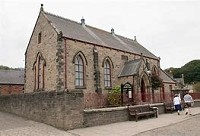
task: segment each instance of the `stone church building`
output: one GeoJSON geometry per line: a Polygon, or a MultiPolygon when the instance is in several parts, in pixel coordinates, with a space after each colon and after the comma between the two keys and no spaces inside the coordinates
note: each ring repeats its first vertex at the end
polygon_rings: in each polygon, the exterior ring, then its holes
{"type": "Polygon", "coordinates": [[[135,36],[133,40],[116,34],[113,29],[109,32],[87,25],[83,18],[80,23],[49,13],[44,11],[42,4],[38,17],[25,53],[25,93],[43,91],[73,91],[82,90],[84,93],[84,104],[85,108],[92,108],[105,107],[107,104],[107,95],[108,91],[117,86],[123,84],[132,86],[130,91],[130,89],[125,93],[125,98],[127,95],[129,101],[140,103],[144,102],[151,103],[157,101],[163,101],[167,99],[171,89],[175,87],[175,83],[160,67],[160,58],[156,56],[138,43],[135,36]],[[162,79],[163,85],[156,90],[152,90],[150,75],[156,75],[162,79]]]}

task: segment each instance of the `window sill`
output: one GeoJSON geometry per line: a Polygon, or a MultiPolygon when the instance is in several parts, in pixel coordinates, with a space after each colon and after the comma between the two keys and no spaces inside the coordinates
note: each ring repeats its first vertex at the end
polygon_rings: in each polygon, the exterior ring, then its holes
{"type": "Polygon", "coordinates": [[[75,86],[75,89],[86,89],[86,87],[84,86],[75,86]]]}
{"type": "Polygon", "coordinates": [[[108,90],[112,90],[112,87],[106,87],[103,89],[108,90]]]}

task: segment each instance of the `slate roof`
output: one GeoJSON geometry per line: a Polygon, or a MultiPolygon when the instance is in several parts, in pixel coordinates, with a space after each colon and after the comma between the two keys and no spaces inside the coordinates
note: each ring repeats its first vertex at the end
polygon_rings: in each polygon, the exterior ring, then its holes
{"type": "Polygon", "coordinates": [[[22,84],[23,86],[24,82],[24,70],[0,70],[0,84],[22,84]]]}
{"type": "Polygon", "coordinates": [[[130,76],[133,75],[137,74],[139,69],[141,65],[142,60],[140,59],[135,59],[137,60],[133,60],[126,62],[125,63],[123,67],[121,72],[119,73],[118,77],[130,76]]]}
{"type": "MultiPolygon", "coordinates": [[[[140,67],[142,62],[142,59],[135,59],[137,60],[133,60],[126,62],[125,63],[121,71],[118,76],[119,77],[123,77],[127,76],[136,75],[139,70],[140,67]]],[[[163,82],[167,83],[171,83],[175,84],[176,82],[166,73],[161,69],[160,70],[160,77],[163,81],[163,82]]]]}
{"type": "Polygon", "coordinates": [[[184,82],[184,78],[183,77],[181,78],[173,78],[176,82],[178,87],[181,87],[179,88],[184,87],[185,83],[184,82]]]}
{"type": "Polygon", "coordinates": [[[173,84],[177,83],[165,72],[161,69],[160,70],[160,78],[164,81],[162,82],[169,83],[175,83],[173,84]]]}
{"type": "Polygon", "coordinates": [[[158,59],[158,57],[157,57],[141,45],[135,40],[129,39],[119,35],[115,34],[111,34],[111,32],[109,32],[96,28],[92,27],[88,25],[82,25],[82,24],[65,18],[48,13],[43,11],[42,13],[45,15],[48,20],[58,33],[61,31],[62,31],[64,37],[77,40],[83,41],[85,42],[103,46],[120,50],[132,53],[139,54],[143,53],[143,56],[149,57],[154,59],[158,59]]]}
{"type": "Polygon", "coordinates": [[[172,78],[178,83],[184,84],[184,79],[182,78],[172,78]]]}

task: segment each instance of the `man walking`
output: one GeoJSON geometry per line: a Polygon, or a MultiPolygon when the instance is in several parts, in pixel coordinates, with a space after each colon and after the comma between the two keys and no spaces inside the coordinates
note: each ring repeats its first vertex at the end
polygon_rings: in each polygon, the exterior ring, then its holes
{"type": "Polygon", "coordinates": [[[186,95],[185,93],[183,100],[184,98],[185,106],[186,106],[185,109],[186,110],[185,114],[187,115],[189,112],[189,115],[193,115],[191,113],[191,109],[190,109],[192,102],[193,104],[193,99],[191,95],[187,92],[186,91],[186,95]]]}

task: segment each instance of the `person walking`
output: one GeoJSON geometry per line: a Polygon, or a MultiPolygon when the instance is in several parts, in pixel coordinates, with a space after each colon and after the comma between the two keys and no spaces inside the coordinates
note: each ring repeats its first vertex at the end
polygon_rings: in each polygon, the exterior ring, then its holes
{"type": "Polygon", "coordinates": [[[189,112],[189,115],[192,115],[191,110],[191,108],[190,108],[193,102],[193,99],[191,95],[190,95],[187,91],[183,98],[185,103],[185,114],[187,115],[189,112]]]}
{"type": "Polygon", "coordinates": [[[178,115],[180,115],[181,107],[181,100],[178,94],[175,94],[173,101],[176,112],[177,110],[178,115]]]}

